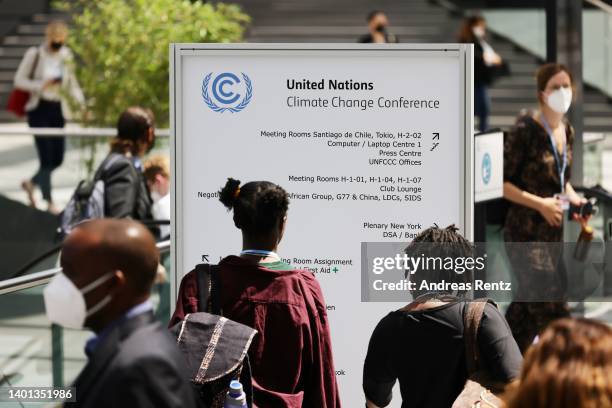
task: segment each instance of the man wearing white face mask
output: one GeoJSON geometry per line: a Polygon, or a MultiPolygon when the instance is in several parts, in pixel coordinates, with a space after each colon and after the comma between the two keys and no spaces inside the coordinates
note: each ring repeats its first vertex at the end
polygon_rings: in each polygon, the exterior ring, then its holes
{"type": "MultiPolygon", "coordinates": [[[[564,211],[571,205],[579,206],[587,202],[574,191],[570,182],[573,150],[574,130],[565,116],[572,102],[572,77],[566,67],[560,64],[552,63],[541,66],[536,74],[539,108],[537,112],[521,114],[514,128],[506,134],[504,145],[504,197],[511,202],[505,221],[504,236],[506,243],[527,242],[561,243],[564,211]]],[[[561,316],[568,313],[565,301],[567,285],[565,271],[556,263],[560,256],[560,246],[550,245],[532,245],[520,248],[515,245],[505,245],[519,288],[514,296],[517,301],[510,306],[507,313],[507,318],[512,328],[520,326],[533,328],[527,335],[521,334],[517,341],[522,348],[531,343],[539,330],[544,328],[547,322],[537,316],[561,316]]],[[[587,222],[579,217],[573,217],[576,221],[587,222]]]]}
{"type": "Polygon", "coordinates": [[[65,327],[79,329],[86,327],[92,329],[95,334],[86,344],[85,349],[89,361],[75,382],[76,403],[65,403],[69,407],[196,407],[195,396],[185,376],[184,361],[169,333],[154,318],[149,297],[156,274],[159,257],[154,238],[144,226],[133,221],[104,219],[84,223],[73,231],[66,239],[61,257],[63,272],[55,277],[44,290],[45,309],[50,320],[65,327]]]}

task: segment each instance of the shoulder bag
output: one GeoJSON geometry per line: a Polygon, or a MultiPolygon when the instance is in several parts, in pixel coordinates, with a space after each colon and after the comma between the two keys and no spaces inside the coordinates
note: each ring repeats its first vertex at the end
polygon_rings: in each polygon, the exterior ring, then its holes
{"type": "MultiPolygon", "coordinates": [[[[26,91],[16,88],[14,88],[9,96],[6,109],[10,112],[12,112],[19,117],[25,116],[25,107],[30,97],[30,92],[26,91]]],[[[34,77],[34,73],[38,65],[40,51],[37,49],[35,58],[33,63],[28,77],[31,81],[34,77]]]]}

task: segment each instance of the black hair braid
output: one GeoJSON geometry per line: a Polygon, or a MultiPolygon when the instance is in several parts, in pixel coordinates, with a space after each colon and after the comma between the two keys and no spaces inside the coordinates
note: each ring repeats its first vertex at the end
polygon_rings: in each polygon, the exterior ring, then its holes
{"type": "MultiPolygon", "coordinates": [[[[436,225],[428,228],[421,232],[417,236],[405,249],[405,253],[409,256],[414,257],[437,258],[445,260],[449,258],[458,260],[460,258],[470,258],[474,256],[474,246],[459,233],[459,229],[454,224],[441,229],[436,225]]],[[[423,282],[436,283],[444,282],[463,283],[471,282],[473,273],[470,268],[463,269],[463,272],[459,273],[451,269],[447,269],[441,265],[436,268],[435,263],[433,267],[426,267],[420,268],[418,272],[412,274],[410,279],[414,282],[416,289],[412,291],[415,297],[433,291],[421,288],[423,282]]],[[[461,289],[455,292],[444,289],[439,292],[443,294],[449,294],[462,297],[469,293],[468,291],[461,289]]]]}
{"type": "MultiPolygon", "coordinates": [[[[430,243],[442,244],[442,252],[450,251],[455,253],[459,253],[463,256],[468,256],[473,254],[474,246],[458,232],[459,228],[452,224],[444,228],[440,228],[436,225],[426,229],[417,235],[417,237],[413,240],[413,244],[430,243]]],[[[405,252],[409,252],[412,248],[412,244],[407,247],[405,252]]]]}

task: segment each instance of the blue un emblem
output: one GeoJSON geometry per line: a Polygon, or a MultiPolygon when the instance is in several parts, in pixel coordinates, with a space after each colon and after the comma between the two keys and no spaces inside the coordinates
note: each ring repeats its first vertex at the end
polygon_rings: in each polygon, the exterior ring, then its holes
{"type": "Polygon", "coordinates": [[[486,152],[483,157],[482,162],[482,179],[484,183],[484,184],[488,184],[490,182],[492,169],[491,157],[488,152],[486,152]]]}
{"type": "Polygon", "coordinates": [[[250,78],[245,74],[241,72],[241,78],[234,73],[226,72],[218,74],[213,78],[212,72],[205,76],[202,85],[202,96],[205,103],[211,110],[221,113],[227,111],[234,113],[242,111],[249,103],[252,97],[253,91],[253,87],[250,78]]]}

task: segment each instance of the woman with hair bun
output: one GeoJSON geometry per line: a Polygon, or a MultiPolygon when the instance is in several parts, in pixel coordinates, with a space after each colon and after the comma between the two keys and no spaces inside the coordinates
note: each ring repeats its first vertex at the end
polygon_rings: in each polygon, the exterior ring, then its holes
{"type": "MultiPolygon", "coordinates": [[[[226,257],[218,264],[217,283],[219,302],[224,317],[254,328],[257,332],[248,352],[252,371],[254,390],[254,404],[259,407],[273,408],[278,407],[296,408],[301,407],[333,408],[340,407],[340,403],[333,362],[330,334],[324,298],[319,284],[312,273],[294,268],[279,258],[277,250],[284,233],[290,196],[282,187],[268,181],[256,181],[241,185],[240,181],[230,178],[219,192],[220,202],[232,212],[235,226],[242,231],[243,242],[241,254],[226,257]]],[[[198,288],[195,270],[188,273],[181,282],[176,308],[170,327],[182,320],[186,314],[208,310],[198,307],[198,288]]]]}

